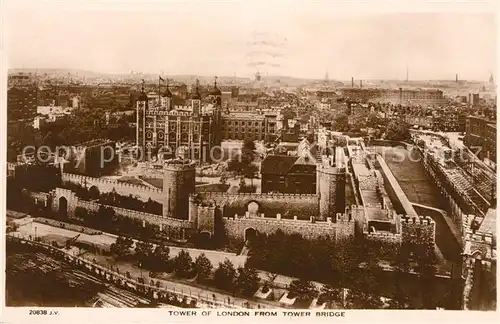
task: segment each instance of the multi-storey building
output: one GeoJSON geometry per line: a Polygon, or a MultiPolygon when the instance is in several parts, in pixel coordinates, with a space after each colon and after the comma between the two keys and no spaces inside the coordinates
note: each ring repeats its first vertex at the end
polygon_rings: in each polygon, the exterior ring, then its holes
{"type": "Polygon", "coordinates": [[[262,193],[287,193],[310,194],[316,193],[317,177],[316,171],[317,167],[317,162],[315,158],[312,154],[310,145],[307,140],[303,140],[298,147],[295,155],[268,155],[262,162],[261,170],[262,178],[262,193]]]}
{"type": "Polygon", "coordinates": [[[280,131],[281,135],[281,141],[295,143],[299,141],[300,131],[300,124],[294,119],[288,119],[283,123],[283,127],[280,131]]]}
{"type": "Polygon", "coordinates": [[[144,91],[144,86],[136,104],[137,115],[136,138],[136,144],[139,151],[139,159],[144,160],[158,152],[162,153],[163,157],[169,157],[176,156],[179,150],[188,150],[190,157],[195,160],[202,162],[210,161],[211,154],[216,154],[212,150],[221,143],[220,130],[222,120],[221,113],[221,92],[215,83],[213,90],[209,93],[208,97],[210,104],[202,105],[202,99],[199,93],[199,82],[197,82],[195,89],[186,105],[172,105],[172,94],[167,86],[166,91],[161,94],[152,94],[148,96],[144,91]]]}
{"type": "Polygon", "coordinates": [[[423,104],[430,105],[441,104],[445,102],[442,90],[426,89],[405,89],[401,88],[397,89],[373,89],[351,88],[342,89],[343,96],[352,100],[365,102],[369,101],[374,102],[384,102],[394,104],[416,105],[423,104]]]}
{"type": "Polygon", "coordinates": [[[7,115],[9,120],[31,118],[36,114],[38,101],[37,96],[38,92],[36,88],[21,88],[15,87],[7,90],[7,115]]]}
{"type": "Polygon", "coordinates": [[[433,127],[433,117],[428,115],[408,115],[404,115],[405,120],[409,125],[418,126],[424,128],[429,129],[433,127]]]}
{"type": "Polygon", "coordinates": [[[224,139],[241,140],[274,141],[278,134],[278,122],[281,116],[279,112],[273,111],[264,112],[259,112],[252,113],[238,112],[234,112],[223,114],[222,134],[224,139]]]}
{"type": "Polygon", "coordinates": [[[478,151],[477,148],[480,147],[481,149],[478,153],[479,158],[483,160],[492,166],[496,166],[496,122],[488,119],[476,116],[468,116],[466,120],[466,134],[464,138],[464,144],[474,152],[478,151]]]}

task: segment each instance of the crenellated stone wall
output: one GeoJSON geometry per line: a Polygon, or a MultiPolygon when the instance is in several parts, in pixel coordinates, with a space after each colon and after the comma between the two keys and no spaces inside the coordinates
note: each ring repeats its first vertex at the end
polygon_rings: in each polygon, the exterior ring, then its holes
{"type": "Polygon", "coordinates": [[[167,226],[183,228],[193,228],[193,223],[187,220],[183,220],[172,218],[163,217],[158,215],[122,208],[113,206],[103,205],[96,203],[77,199],[77,203],[76,206],[85,208],[91,211],[97,211],[100,206],[108,207],[114,210],[116,215],[120,216],[140,220],[152,224],[160,226],[167,226]]]}
{"type": "Polygon", "coordinates": [[[345,214],[338,213],[336,223],[329,217],[327,221],[317,222],[313,218],[308,221],[293,219],[283,219],[279,213],[273,218],[267,217],[263,214],[259,217],[248,217],[235,215],[235,218],[224,217],[223,221],[227,236],[230,240],[237,241],[244,240],[247,229],[253,229],[259,233],[270,234],[280,230],[287,234],[297,233],[308,239],[313,239],[321,237],[330,237],[337,241],[348,240],[354,237],[354,222],[348,219],[345,214]]]}
{"type": "Polygon", "coordinates": [[[319,214],[318,206],[319,196],[315,194],[268,194],[248,193],[234,194],[210,192],[196,194],[198,202],[202,204],[211,204],[219,206],[224,206],[223,217],[231,217],[237,214],[241,215],[245,214],[248,209],[248,203],[255,202],[259,206],[258,211],[259,214],[263,213],[269,215],[274,215],[282,213],[282,218],[291,219],[296,215],[299,219],[306,220],[313,216],[317,217],[319,214]],[[285,209],[286,213],[281,212],[285,209]]]}
{"type": "Polygon", "coordinates": [[[429,216],[423,217],[422,216],[404,217],[400,216],[401,226],[402,242],[403,244],[418,245],[427,245],[429,249],[429,253],[434,253],[435,240],[436,226],[435,222],[429,216]]]}
{"type": "MultiPolygon", "coordinates": [[[[184,220],[173,218],[165,217],[153,214],[107,205],[102,205],[103,206],[112,208],[117,215],[124,217],[141,220],[141,221],[160,226],[166,226],[180,228],[190,229],[194,227],[192,222],[188,220],[184,220]]],[[[52,208],[54,211],[58,211],[60,207],[59,205],[62,197],[67,201],[67,213],[68,217],[74,217],[76,207],[82,207],[93,211],[97,211],[101,205],[101,204],[96,203],[79,199],[71,190],[61,188],[57,188],[51,192],[52,202],[52,208]]]]}
{"type": "Polygon", "coordinates": [[[463,294],[462,308],[467,310],[474,308],[473,304],[478,302],[470,299],[474,298],[471,293],[478,271],[489,271],[496,272],[496,237],[490,233],[474,232],[467,230],[464,236],[464,245],[462,271],[462,276],[465,280],[463,294]],[[480,262],[479,270],[476,266],[476,262],[480,262]]]}
{"type": "Polygon", "coordinates": [[[110,192],[114,189],[118,194],[127,196],[131,195],[138,196],[140,200],[146,201],[150,198],[155,201],[163,204],[164,202],[163,192],[161,189],[145,186],[116,181],[111,179],[96,178],[74,174],[68,173],[62,173],[62,181],[74,183],[90,188],[93,186],[97,187],[100,193],[110,192]]]}
{"type": "Polygon", "coordinates": [[[399,245],[402,243],[402,235],[397,233],[377,232],[373,233],[367,233],[365,234],[365,238],[370,241],[374,241],[379,242],[390,244],[399,245]]]}

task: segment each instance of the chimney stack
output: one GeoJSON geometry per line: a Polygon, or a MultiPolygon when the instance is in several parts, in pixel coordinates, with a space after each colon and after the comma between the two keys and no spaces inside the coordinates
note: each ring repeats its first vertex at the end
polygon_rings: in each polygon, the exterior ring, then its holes
{"type": "Polygon", "coordinates": [[[402,102],[403,96],[402,89],[400,86],[399,91],[399,98],[401,104],[402,102]]]}
{"type": "Polygon", "coordinates": [[[354,87],[354,79],[352,76],[351,81],[351,85],[353,89],[354,87]]]}
{"type": "Polygon", "coordinates": [[[456,81],[458,84],[458,74],[456,74],[456,81]]]}
{"type": "Polygon", "coordinates": [[[362,80],[360,80],[360,88],[362,88],[362,80]]]}

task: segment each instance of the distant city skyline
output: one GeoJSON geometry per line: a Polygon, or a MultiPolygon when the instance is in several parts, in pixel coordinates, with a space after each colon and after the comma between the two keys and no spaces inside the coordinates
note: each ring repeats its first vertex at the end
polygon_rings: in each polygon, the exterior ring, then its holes
{"type": "Polygon", "coordinates": [[[330,80],[350,80],[351,76],[358,80],[405,80],[408,68],[408,80],[454,80],[457,73],[460,80],[476,80],[487,81],[492,73],[496,81],[496,40],[494,15],[486,13],[456,13],[366,14],[346,15],[321,11],[321,7],[304,4],[292,8],[281,6],[265,6],[248,2],[214,3],[175,2],[161,4],[161,10],[152,11],[147,6],[141,11],[123,11],[58,10],[55,4],[41,8],[9,9],[5,24],[7,30],[5,42],[9,68],[47,68],[78,69],[104,73],[129,73],[133,71],[152,74],[163,72],[170,75],[210,75],[251,77],[258,69],[262,75],[274,75],[313,79],[323,79],[327,71],[330,80]]]}

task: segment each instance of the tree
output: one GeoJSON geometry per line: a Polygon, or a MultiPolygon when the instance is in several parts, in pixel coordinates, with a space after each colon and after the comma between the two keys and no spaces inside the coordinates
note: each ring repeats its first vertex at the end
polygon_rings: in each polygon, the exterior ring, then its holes
{"type": "Polygon", "coordinates": [[[137,242],[136,245],[135,251],[137,260],[138,260],[140,266],[144,265],[144,266],[148,267],[150,265],[153,252],[153,244],[148,242],[137,242]]]}
{"type": "Polygon", "coordinates": [[[100,205],[97,212],[97,216],[100,221],[104,226],[104,228],[108,228],[111,224],[112,220],[112,216],[109,212],[109,210],[106,206],[102,205],[100,205]]]}
{"type": "Polygon", "coordinates": [[[252,167],[255,157],[255,153],[256,149],[254,141],[249,140],[245,140],[241,150],[241,154],[233,157],[228,163],[228,171],[233,171],[241,175],[247,175],[247,174],[251,175],[253,170],[256,170],[252,167]]]}
{"type": "Polygon", "coordinates": [[[401,286],[401,283],[406,279],[403,277],[407,276],[410,269],[410,255],[409,246],[406,244],[402,244],[396,257],[395,261],[393,265],[395,269],[394,274],[394,294],[389,303],[389,307],[393,309],[406,309],[410,308],[410,299],[401,286]]]}
{"type": "Polygon", "coordinates": [[[111,244],[110,249],[111,252],[121,258],[130,255],[130,248],[131,248],[133,244],[133,239],[120,236],[117,238],[115,243],[111,244]]]}
{"type": "Polygon", "coordinates": [[[399,283],[397,282],[396,284],[395,291],[394,295],[389,302],[389,307],[392,309],[407,309],[411,308],[410,299],[408,295],[404,291],[401,287],[399,283]]]}
{"type": "Polygon", "coordinates": [[[256,148],[255,142],[251,140],[245,140],[243,141],[242,150],[242,155],[253,161],[253,158],[255,154],[256,148]]]}
{"type": "Polygon", "coordinates": [[[382,307],[383,303],[379,296],[363,291],[359,289],[351,289],[347,295],[346,300],[346,307],[350,309],[378,309],[382,307]]]}
{"type": "Polygon", "coordinates": [[[318,301],[325,302],[341,302],[342,300],[342,288],[334,288],[333,286],[326,284],[327,285],[323,285],[321,289],[321,293],[320,297],[318,301]]]}
{"type": "Polygon", "coordinates": [[[230,289],[236,276],[236,271],[233,265],[230,260],[226,258],[223,263],[219,263],[218,267],[214,273],[214,281],[216,286],[223,289],[230,289]]]}
{"type": "Polygon", "coordinates": [[[195,260],[195,264],[194,265],[197,275],[197,282],[201,282],[207,279],[210,275],[213,267],[210,261],[203,252],[202,254],[198,256],[195,260]]]}
{"type": "Polygon", "coordinates": [[[193,268],[193,264],[192,259],[190,255],[187,251],[183,250],[181,250],[175,258],[174,257],[173,263],[176,275],[182,278],[186,278],[190,276],[193,268]]]}
{"type": "Polygon", "coordinates": [[[85,208],[78,206],[75,209],[75,217],[78,218],[85,220],[87,219],[88,215],[88,210],[85,208]]]}
{"type": "Polygon", "coordinates": [[[262,287],[261,292],[265,294],[270,290],[270,285],[268,281],[265,281],[262,287]]]}
{"type": "Polygon", "coordinates": [[[242,171],[244,176],[245,177],[250,179],[251,181],[251,185],[253,188],[253,179],[256,178],[257,178],[258,172],[258,168],[255,164],[251,163],[244,167],[242,171]]]}
{"type": "Polygon", "coordinates": [[[301,301],[305,301],[309,299],[313,299],[318,293],[318,289],[316,287],[312,282],[308,280],[301,279],[299,280],[294,280],[290,283],[288,297],[291,298],[297,297],[301,301]]]}
{"type": "Polygon", "coordinates": [[[259,278],[257,272],[255,268],[245,267],[238,267],[238,276],[235,283],[236,287],[241,291],[243,295],[248,296],[252,296],[258,288],[260,279],[259,278]]]}
{"type": "Polygon", "coordinates": [[[437,303],[434,292],[433,288],[435,285],[435,274],[436,270],[435,265],[435,255],[426,255],[427,253],[417,253],[416,257],[418,266],[419,278],[422,290],[421,289],[421,294],[423,302],[423,309],[436,309],[437,303]]]}
{"type": "Polygon", "coordinates": [[[386,128],[385,135],[385,139],[389,140],[398,141],[405,141],[410,139],[410,133],[409,131],[410,127],[405,121],[401,120],[393,120],[388,123],[388,124],[386,128]]]}
{"type": "Polygon", "coordinates": [[[225,173],[221,175],[219,182],[224,185],[228,183],[227,182],[228,178],[226,174],[225,173]]]}
{"type": "Polygon", "coordinates": [[[155,249],[153,253],[154,261],[154,266],[156,269],[160,269],[162,270],[166,268],[169,257],[170,250],[168,246],[164,244],[158,244],[155,249]]]}
{"type": "Polygon", "coordinates": [[[348,117],[347,114],[342,114],[338,116],[337,116],[334,121],[334,129],[337,131],[348,131],[349,129],[348,117]]]}

